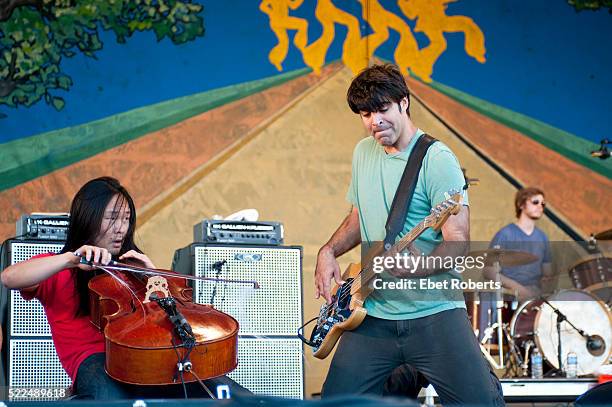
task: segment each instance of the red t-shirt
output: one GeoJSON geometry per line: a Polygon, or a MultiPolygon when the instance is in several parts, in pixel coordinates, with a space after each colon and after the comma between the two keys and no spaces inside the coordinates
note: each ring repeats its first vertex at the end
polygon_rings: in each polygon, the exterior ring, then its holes
{"type": "MultiPolygon", "coordinates": [[[[58,357],[63,367],[74,383],[77,372],[80,365],[88,356],[105,351],[105,337],[90,321],[89,316],[83,316],[75,317],[78,308],[79,298],[74,279],[72,269],[64,269],[39,284],[36,290],[32,292],[21,292],[22,297],[27,300],[37,298],[43,306],[50,326],[52,337],[58,357]]],[[[55,255],[52,253],[36,255],[32,258],[45,257],[55,255]]],[[[87,272],[85,271],[73,271],[77,272],[87,272]]]]}

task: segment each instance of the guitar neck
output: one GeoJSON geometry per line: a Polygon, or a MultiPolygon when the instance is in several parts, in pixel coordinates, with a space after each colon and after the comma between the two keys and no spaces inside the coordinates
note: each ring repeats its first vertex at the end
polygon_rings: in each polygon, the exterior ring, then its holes
{"type": "Polygon", "coordinates": [[[413,228],[413,229],[397,242],[388,250],[378,256],[374,256],[354,279],[351,288],[351,294],[361,293],[364,298],[371,293],[373,289],[370,283],[379,273],[374,272],[373,267],[374,257],[393,257],[397,254],[402,252],[417,238],[427,229],[425,219],[413,228]]]}

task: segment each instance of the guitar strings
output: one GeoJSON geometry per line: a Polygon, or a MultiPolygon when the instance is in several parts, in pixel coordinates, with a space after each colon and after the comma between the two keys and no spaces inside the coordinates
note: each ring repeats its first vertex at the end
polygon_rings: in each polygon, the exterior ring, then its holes
{"type": "MultiPolygon", "coordinates": [[[[426,229],[423,222],[422,222],[410,233],[409,233],[401,239],[393,246],[386,252],[398,251],[399,252],[403,250],[426,229]]],[[[343,292],[340,297],[337,298],[337,302],[347,299],[349,295],[352,295],[350,289],[357,278],[355,278],[347,283],[349,290],[343,292]]],[[[324,312],[326,316],[329,316],[335,304],[331,303],[324,308],[324,312]]],[[[359,272],[356,277],[361,277],[364,272],[369,269],[369,264],[359,272]]]]}

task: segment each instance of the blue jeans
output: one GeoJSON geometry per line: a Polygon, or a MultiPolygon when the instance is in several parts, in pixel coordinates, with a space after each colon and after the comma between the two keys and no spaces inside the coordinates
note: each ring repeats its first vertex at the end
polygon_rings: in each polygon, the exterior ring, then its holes
{"type": "MultiPolygon", "coordinates": [[[[181,384],[158,386],[142,386],[126,384],[113,379],[106,374],[105,367],[105,353],[97,353],[90,356],[82,362],[78,370],[73,389],[77,399],[110,400],[142,398],[142,399],[165,398],[184,398],[184,390],[181,384]]],[[[216,397],[216,386],[221,385],[228,385],[232,398],[253,394],[226,376],[222,376],[214,379],[203,380],[206,385],[216,397]]],[[[208,394],[196,381],[185,385],[188,398],[209,398],[208,394]]]]}

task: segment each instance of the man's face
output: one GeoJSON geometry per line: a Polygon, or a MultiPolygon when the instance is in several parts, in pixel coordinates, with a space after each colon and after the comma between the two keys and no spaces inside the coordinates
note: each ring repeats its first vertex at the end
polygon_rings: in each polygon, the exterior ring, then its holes
{"type": "Polygon", "coordinates": [[[521,208],[522,208],[522,214],[524,214],[530,218],[534,220],[540,219],[544,213],[545,203],[543,195],[536,195],[527,199],[521,208]]]}
{"type": "Polygon", "coordinates": [[[406,127],[406,123],[408,118],[405,110],[407,105],[407,100],[403,99],[400,103],[387,103],[379,111],[371,112],[362,111],[360,114],[364,125],[369,134],[379,143],[384,147],[390,147],[395,146],[402,133],[406,127]]]}
{"type": "Polygon", "coordinates": [[[128,229],[130,225],[130,208],[122,195],[115,195],[109,202],[105,210],[99,233],[95,240],[95,245],[102,248],[106,248],[113,256],[119,254],[128,229]]]}

